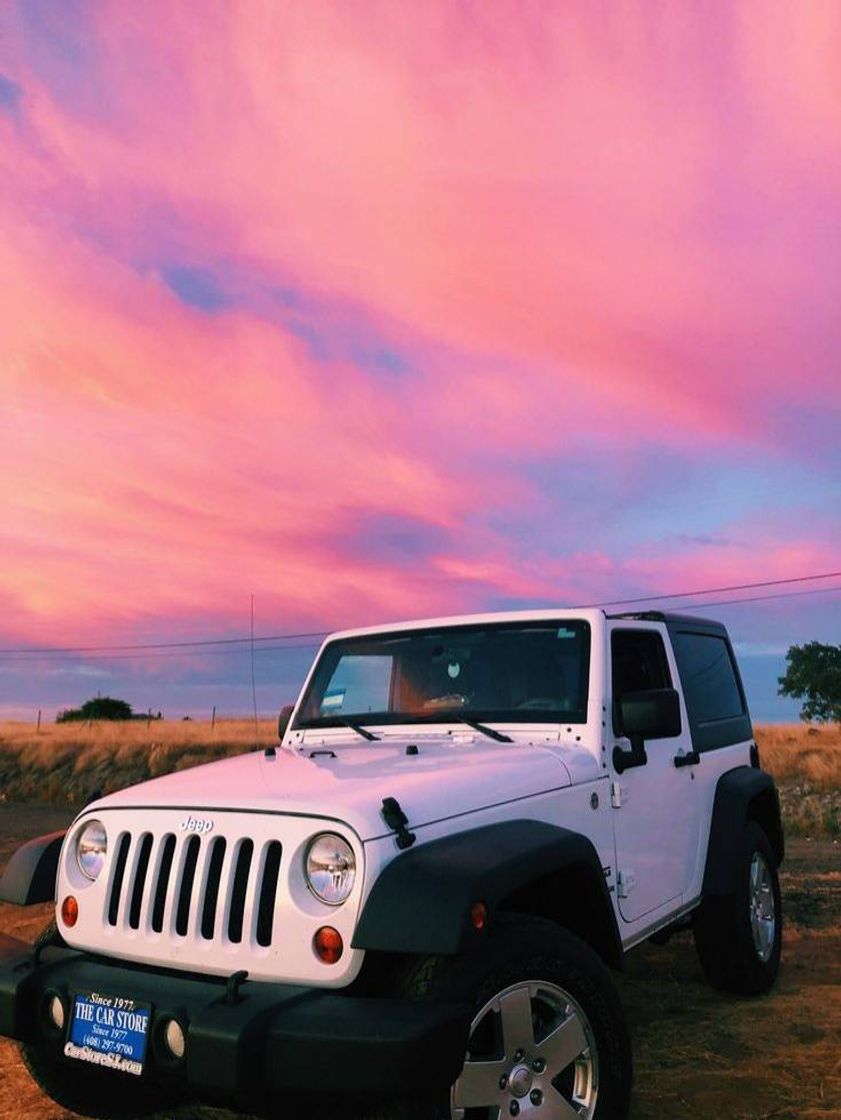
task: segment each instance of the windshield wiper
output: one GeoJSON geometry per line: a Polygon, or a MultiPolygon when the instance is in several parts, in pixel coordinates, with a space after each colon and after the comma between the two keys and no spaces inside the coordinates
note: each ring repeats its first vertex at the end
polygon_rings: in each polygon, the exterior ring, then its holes
{"type": "Polygon", "coordinates": [[[348,719],[339,717],[339,722],[348,727],[365,739],[371,741],[379,740],[381,736],[378,736],[356,722],[348,719]]]}
{"type": "Polygon", "coordinates": [[[465,724],[494,740],[511,744],[514,740],[510,737],[502,733],[479,722],[470,719],[460,714],[453,714],[452,716],[448,715],[447,719],[451,718],[457,721],[465,724]]]}

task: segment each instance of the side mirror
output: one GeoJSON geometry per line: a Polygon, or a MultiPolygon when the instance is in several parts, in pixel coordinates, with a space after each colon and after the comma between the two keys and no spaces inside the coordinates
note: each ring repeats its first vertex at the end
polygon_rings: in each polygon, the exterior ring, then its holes
{"type": "Polygon", "coordinates": [[[278,719],[278,738],[282,741],[288,727],[294,709],[294,705],[286,705],[280,711],[278,719]]]}
{"type": "Polygon", "coordinates": [[[640,738],[644,740],[673,737],[680,735],[682,728],[680,710],[679,693],[674,689],[659,689],[625,694],[621,702],[621,716],[623,733],[630,739],[640,738]]]}
{"type": "Polygon", "coordinates": [[[613,753],[613,764],[619,774],[628,769],[646,764],[648,760],[645,748],[645,740],[674,737],[680,735],[682,729],[679,694],[675,689],[659,689],[624,694],[620,707],[622,732],[631,742],[631,751],[624,751],[617,747],[613,753]]]}

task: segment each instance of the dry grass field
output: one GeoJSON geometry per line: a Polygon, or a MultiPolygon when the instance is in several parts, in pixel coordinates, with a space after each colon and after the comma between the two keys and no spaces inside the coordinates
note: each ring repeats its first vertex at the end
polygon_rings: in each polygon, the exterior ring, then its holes
{"type": "Polygon", "coordinates": [[[106,793],[176,770],[184,769],[230,755],[245,752],[277,741],[276,721],[259,721],[256,734],[253,720],[217,720],[213,729],[210,722],[139,720],[124,722],[44,724],[39,733],[31,722],[0,721],[0,797],[9,801],[33,801],[72,806],[82,806],[96,790],[106,793]]]}
{"type": "Polygon", "coordinates": [[[826,835],[841,839],[841,725],[833,724],[824,726],[778,725],[755,728],[763,767],[773,774],[780,790],[786,828],[789,835],[809,836],[826,835]]]}
{"type": "MultiPolygon", "coordinates": [[[[704,981],[689,934],[680,935],[663,948],[647,945],[633,951],[620,984],[634,1039],[636,1073],[632,1120],[694,1120],[713,1115],[718,1120],[841,1120],[841,842],[839,824],[841,797],[841,728],[808,728],[792,726],[757,729],[763,764],[776,775],[783,795],[789,839],[782,879],[786,925],[781,981],[770,995],[758,1000],[737,999],[712,991],[704,981]]],[[[113,727],[50,726],[39,737],[31,725],[0,723],[0,777],[6,801],[0,808],[0,866],[23,839],[66,825],[91,788],[107,789],[219,756],[254,748],[254,725],[244,722],[218,723],[215,731],[200,723],[144,723],[113,727]]],[[[70,1120],[70,1115],[46,1100],[26,1076],[14,1045],[0,1040],[0,1116],[6,1120],[70,1120]]],[[[50,907],[22,909],[0,904],[0,931],[31,939],[48,920],[50,907]]],[[[187,1108],[158,1120],[232,1120],[231,1114],[204,1108],[187,1108]]],[[[272,742],[275,725],[265,722],[259,729],[259,744],[272,742]]],[[[319,1115],[296,1111],[290,1115],[319,1115]]]]}
{"type": "MultiPolygon", "coordinates": [[[[209,722],[139,720],[126,723],[109,723],[45,725],[39,734],[31,723],[0,721],[0,800],[38,802],[75,807],[83,805],[96,790],[105,793],[175,770],[276,742],[275,721],[260,721],[256,732],[251,720],[218,720],[214,729],[209,722]]],[[[791,835],[841,837],[841,726],[774,725],[755,728],[763,764],[775,777],[780,788],[787,830],[791,835]]]]}

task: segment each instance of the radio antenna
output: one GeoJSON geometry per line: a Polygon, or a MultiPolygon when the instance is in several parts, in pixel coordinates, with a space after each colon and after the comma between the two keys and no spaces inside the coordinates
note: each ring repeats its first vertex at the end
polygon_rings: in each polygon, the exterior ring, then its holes
{"type": "Polygon", "coordinates": [[[259,736],[255,677],[254,640],[254,595],[252,592],[251,597],[250,626],[250,645],[251,667],[251,678],[255,740],[255,745],[259,736]]]}

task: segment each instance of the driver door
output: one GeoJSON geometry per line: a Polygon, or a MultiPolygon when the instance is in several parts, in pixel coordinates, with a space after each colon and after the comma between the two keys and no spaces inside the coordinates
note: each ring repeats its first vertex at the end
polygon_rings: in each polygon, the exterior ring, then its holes
{"type": "MultiPolygon", "coordinates": [[[[614,822],[617,868],[617,894],[621,917],[630,924],[668,904],[679,905],[693,878],[698,857],[701,800],[693,766],[675,767],[675,756],[693,750],[684,700],[681,694],[681,733],[678,737],[648,740],[645,744],[648,763],[612,776],[614,784],[614,822]]],[[[623,694],[654,689],[680,687],[677,669],[663,625],[622,620],[609,625],[611,710],[608,722],[607,756],[610,760],[614,746],[630,751],[630,741],[622,735],[618,712],[623,694]]]]}

